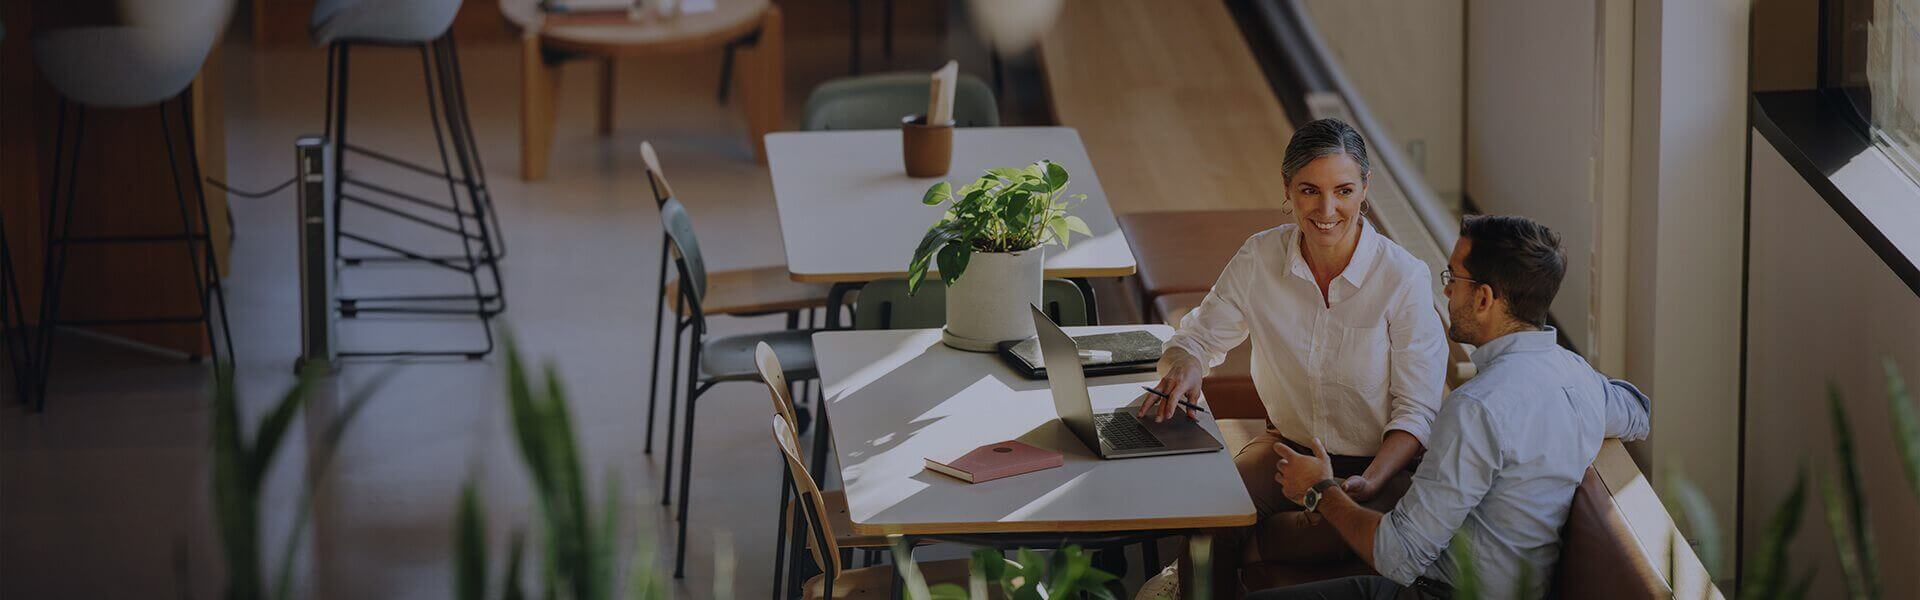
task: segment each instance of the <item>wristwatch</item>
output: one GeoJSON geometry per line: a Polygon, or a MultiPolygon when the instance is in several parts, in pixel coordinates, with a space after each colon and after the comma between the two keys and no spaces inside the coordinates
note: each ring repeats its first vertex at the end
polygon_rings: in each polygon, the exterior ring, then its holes
{"type": "Polygon", "coordinates": [[[1341,482],[1337,479],[1329,478],[1316,483],[1304,494],[1303,503],[1306,512],[1313,513],[1317,512],[1317,507],[1323,496],[1324,489],[1338,485],[1341,482]]]}

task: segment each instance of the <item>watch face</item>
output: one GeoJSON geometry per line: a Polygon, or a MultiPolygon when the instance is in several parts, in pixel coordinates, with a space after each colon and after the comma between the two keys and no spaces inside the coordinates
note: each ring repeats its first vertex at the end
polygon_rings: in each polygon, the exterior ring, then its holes
{"type": "Polygon", "coordinates": [[[1303,502],[1304,508],[1309,512],[1315,511],[1318,503],[1322,497],[1322,493],[1317,489],[1311,489],[1304,495],[1303,502]]]}

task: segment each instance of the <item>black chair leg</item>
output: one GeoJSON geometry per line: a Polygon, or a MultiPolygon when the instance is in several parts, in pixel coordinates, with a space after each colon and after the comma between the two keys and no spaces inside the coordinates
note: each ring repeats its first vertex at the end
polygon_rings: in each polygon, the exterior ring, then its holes
{"type": "Polygon", "coordinates": [[[728,100],[732,75],[737,47],[737,42],[728,42],[723,49],[723,60],[720,71],[717,94],[717,103],[724,106],[728,100]]]}
{"type": "Polygon", "coordinates": [[[662,479],[662,506],[671,505],[672,488],[675,451],[674,442],[677,429],[677,414],[681,360],[681,338],[684,327],[679,316],[684,294],[676,294],[674,338],[673,343],[672,366],[670,373],[669,397],[667,403],[668,419],[665,431],[666,439],[666,456],[663,465],[666,469],[662,479]]]}
{"type": "Polygon", "coordinates": [[[883,57],[891,62],[894,55],[894,0],[883,0],[883,57]]]}
{"type": "Polygon", "coordinates": [[[785,571],[785,554],[787,543],[786,539],[789,534],[789,526],[790,516],[788,512],[792,488],[794,482],[784,456],[782,456],[779,465],[782,476],[779,497],[779,503],[775,514],[778,519],[777,529],[774,547],[773,574],[771,587],[773,600],[781,600],[785,571]]]}
{"type": "Polygon", "coordinates": [[[716,382],[699,382],[697,377],[703,344],[703,328],[696,322],[693,333],[694,339],[691,350],[687,376],[688,380],[686,421],[682,430],[681,466],[679,476],[679,486],[678,527],[674,578],[683,578],[687,551],[686,538],[689,525],[689,504],[691,480],[692,452],[694,444],[695,418],[698,398],[716,382]]]}
{"type": "MultiPolygon", "coordinates": [[[[62,166],[57,161],[55,166],[56,180],[51,188],[47,208],[48,221],[46,237],[48,241],[43,273],[43,284],[37,348],[34,354],[38,360],[36,382],[39,387],[36,396],[35,412],[43,411],[48,394],[53,358],[53,347],[57,326],[69,246],[65,242],[71,230],[72,216],[76,203],[75,182],[77,178],[78,157],[83,144],[86,106],[75,106],[75,133],[71,151],[66,156],[64,180],[59,175],[62,166]],[[61,212],[61,186],[64,182],[66,205],[61,212]]],[[[63,98],[59,112],[63,129],[68,102],[63,98]]],[[[57,147],[56,158],[62,158],[62,153],[57,147]]]]}
{"type": "Polygon", "coordinates": [[[652,359],[652,373],[650,379],[645,430],[644,454],[650,455],[653,451],[654,437],[654,422],[655,418],[659,376],[662,359],[660,355],[663,319],[663,315],[666,311],[666,276],[668,241],[663,237],[656,297],[652,359]]]}
{"type": "MultiPolygon", "coordinates": [[[[179,192],[180,180],[175,162],[173,144],[170,133],[162,134],[168,147],[169,166],[173,175],[184,235],[190,239],[187,243],[200,307],[216,377],[225,369],[219,357],[223,343],[228,361],[236,361],[218,261],[212,245],[211,221],[206,201],[196,145],[192,133],[191,111],[187,109],[184,98],[181,102],[182,123],[191,177],[190,184],[194,190],[200,234],[205,240],[205,260],[201,261],[195,246],[193,221],[189,217],[186,198],[179,192]],[[219,340],[215,339],[214,315],[217,311],[219,319],[219,340]],[[205,269],[205,279],[201,277],[201,269],[205,269]]],[[[170,131],[166,114],[166,102],[158,106],[163,132],[170,131]]]]}
{"type": "Polygon", "coordinates": [[[850,75],[860,75],[861,41],[861,13],[859,0],[849,0],[850,8],[850,46],[849,67],[850,75]]]}

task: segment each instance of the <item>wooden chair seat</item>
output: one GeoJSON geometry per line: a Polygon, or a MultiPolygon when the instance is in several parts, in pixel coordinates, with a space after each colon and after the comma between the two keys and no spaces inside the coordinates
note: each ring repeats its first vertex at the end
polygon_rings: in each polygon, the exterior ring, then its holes
{"type": "MultiPolygon", "coordinates": [[[[889,597],[894,574],[892,564],[872,567],[844,570],[834,582],[832,599],[883,599],[889,597]]],[[[969,559],[953,559],[947,560],[917,563],[920,571],[929,586],[944,583],[949,583],[966,586],[968,582],[969,559]]],[[[814,576],[804,587],[806,600],[824,599],[829,597],[823,594],[824,576],[814,576]]],[[[989,586],[989,597],[995,599],[1004,598],[997,586],[989,586]]]]}
{"type": "MultiPolygon", "coordinates": [[[[745,315],[783,312],[824,306],[830,288],[827,284],[795,282],[791,279],[784,265],[712,271],[707,272],[707,290],[700,307],[706,315],[745,315]]],[[[666,291],[668,300],[678,297],[678,276],[669,279],[666,291]]]]}
{"type": "Polygon", "coordinates": [[[1208,291],[1212,287],[1228,262],[1251,235],[1290,221],[1291,217],[1277,209],[1203,210],[1144,212],[1118,215],[1117,221],[1135,255],[1139,280],[1147,298],[1152,299],[1167,294],[1208,291]]]}

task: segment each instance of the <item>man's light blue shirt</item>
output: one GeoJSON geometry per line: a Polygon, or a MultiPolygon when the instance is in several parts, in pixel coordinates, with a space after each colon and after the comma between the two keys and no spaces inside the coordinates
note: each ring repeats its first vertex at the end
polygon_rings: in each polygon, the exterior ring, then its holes
{"type": "Polygon", "coordinates": [[[1408,494],[1382,520],[1374,537],[1375,567],[1381,574],[1406,586],[1420,576],[1452,584],[1456,570],[1447,545],[1457,534],[1470,553],[1482,586],[1491,597],[1504,598],[1516,593],[1523,578],[1530,583],[1522,598],[1542,598],[1559,551],[1559,533],[1569,511],[1574,491],[1606,438],[1643,439],[1649,434],[1650,400],[1632,384],[1600,375],[1580,356],[1557,345],[1554,329],[1508,334],[1476,349],[1470,356],[1479,373],[1447,396],[1435,421],[1428,447],[1408,494]]]}

